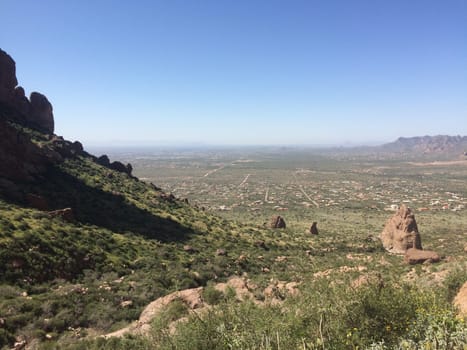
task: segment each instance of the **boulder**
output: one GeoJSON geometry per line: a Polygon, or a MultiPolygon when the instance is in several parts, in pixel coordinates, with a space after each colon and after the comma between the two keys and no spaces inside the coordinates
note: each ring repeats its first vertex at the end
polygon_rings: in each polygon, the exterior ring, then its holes
{"type": "Polygon", "coordinates": [[[441,258],[440,257],[436,252],[427,250],[422,250],[413,248],[409,248],[406,252],[404,256],[404,262],[411,265],[418,264],[439,262],[441,258]]]}
{"type": "Polygon", "coordinates": [[[273,216],[270,223],[270,227],[274,229],[283,228],[285,229],[286,228],[286,224],[284,219],[280,216],[273,216]]]}
{"type": "Polygon", "coordinates": [[[310,228],[310,232],[311,234],[318,235],[317,222],[313,222],[310,228]]]}
{"type": "Polygon", "coordinates": [[[404,254],[408,249],[413,248],[421,250],[422,249],[421,240],[414,214],[409,208],[402,204],[398,211],[387,222],[380,236],[383,245],[386,250],[392,253],[400,254],[404,254]]]}
{"type": "Polygon", "coordinates": [[[458,308],[459,314],[462,317],[467,317],[467,282],[465,282],[454,299],[453,304],[458,308]]]}

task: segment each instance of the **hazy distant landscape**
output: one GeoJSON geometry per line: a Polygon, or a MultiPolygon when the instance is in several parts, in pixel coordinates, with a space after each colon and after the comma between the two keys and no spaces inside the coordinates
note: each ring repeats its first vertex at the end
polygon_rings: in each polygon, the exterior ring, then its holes
{"type": "Polygon", "coordinates": [[[418,211],[437,211],[446,210],[457,212],[465,209],[466,197],[464,182],[467,175],[467,158],[457,145],[454,150],[421,154],[413,151],[404,153],[388,151],[388,147],[361,149],[322,149],[289,147],[198,148],[182,150],[170,149],[128,149],[107,149],[112,158],[133,164],[135,174],[141,179],[158,185],[180,198],[187,198],[192,203],[228,217],[235,217],[257,223],[275,212],[286,211],[289,216],[304,218],[322,210],[337,210],[354,209],[378,211],[391,210],[391,206],[405,203],[418,211]]]}
{"type": "Polygon", "coordinates": [[[467,2],[463,0],[417,0],[405,1],[275,0],[65,1],[1,0],[0,72],[0,350],[467,350],[467,2]]]}

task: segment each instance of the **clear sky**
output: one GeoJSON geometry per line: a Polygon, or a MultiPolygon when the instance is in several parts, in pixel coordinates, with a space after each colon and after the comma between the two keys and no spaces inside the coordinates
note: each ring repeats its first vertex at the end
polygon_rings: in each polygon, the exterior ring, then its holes
{"type": "Polygon", "coordinates": [[[28,92],[37,91],[44,93],[53,104],[57,134],[71,140],[82,140],[85,145],[204,144],[359,144],[390,141],[400,136],[433,135],[438,134],[467,135],[467,0],[263,0],[134,0],[130,1],[104,0],[0,0],[0,47],[16,60],[18,81],[28,92]]]}

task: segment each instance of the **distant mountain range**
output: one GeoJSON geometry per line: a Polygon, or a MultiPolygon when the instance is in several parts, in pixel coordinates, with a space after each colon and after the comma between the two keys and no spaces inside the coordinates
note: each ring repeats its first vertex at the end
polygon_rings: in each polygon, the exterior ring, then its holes
{"type": "Polygon", "coordinates": [[[382,145],[379,148],[384,151],[388,152],[407,153],[430,154],[465,154],[467,151],[467,136],[459,136],[437,135],[435,136],[400,137],[396,141],[382,145]]]}

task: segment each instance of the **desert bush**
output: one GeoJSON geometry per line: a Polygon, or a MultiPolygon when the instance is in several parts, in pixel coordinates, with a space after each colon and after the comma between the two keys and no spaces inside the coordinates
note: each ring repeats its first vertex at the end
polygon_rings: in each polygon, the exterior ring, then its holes
{"type": "Polygon", "coordinates": [[[454,298],[463,284],[467,281],[467,271],[463,268],[459,267],[454,270],[450,272],[446,278],[444,283],[445,289],[445,295],[448,302],[451,302],[454,298]]]}
{"type": "Polygon", "coordinates": [[[455,319],[450,306],[437,294],[412,287],[402,286],[390,286],[383,288],[371,286],[352,291],[342,286],[331,286],[319,283],[299,297],[286,299],[284,306],[259,306],[250,301],[239,303],[232,300],[221,304],[202,316],[191,316],[188,322],[179,324],[174,335],[159,330],[158,336],[153,339],[153,346],[163,349],[321,349],[391,349],[401,345],[401,338],[409,344],[428,344],[438,339],[440,344],[448,344],[437,349],[458,349],[459,344],[465,344],[465,333],[467,329],[463,322],[455,319]]]}
{"type": "Polygon", "coordinates": [[[214,305],[216,305],[220,303],[224,298],[224,294],[223,292],[216,289],[215,288],[210,282],[203,290],[201,294],[202,299],[209,304],[214,305]]]}

